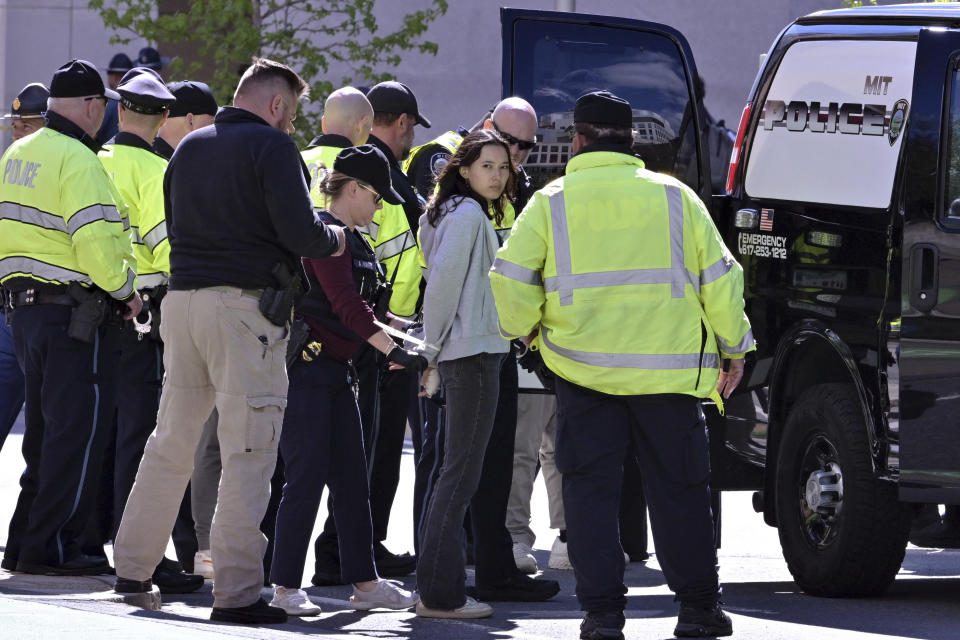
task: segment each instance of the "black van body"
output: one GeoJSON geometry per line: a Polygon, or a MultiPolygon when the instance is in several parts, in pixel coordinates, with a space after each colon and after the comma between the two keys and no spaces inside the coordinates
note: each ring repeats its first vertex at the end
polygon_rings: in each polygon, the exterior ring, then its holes
{"type": "MultiPolygon", "coordinates": [[[[709,410],[714,489],[755,489],[754,506],[779,531],[785,558],[798,584],[811,594],[834,596],[876,595],[888,587],[902,563],[911,521],[919,504],[960,504],[960,10],[934,4],[874,7],[821,12],[798,19],[776,38],[752,87],[733,153],[726,193],[716,194],[709,180],[717,162],[728,163],[710,152],[708,118],[695,88],[696,70],[690,48],[678,30],[662,25],[613,17],[503,9],[503,95],[518,95],[532,102],[540,118],[540,143],[530,156],[534,174],[542,182],[562,173],[572,101],[585,90],[604,87],[628,99],[635,110],[636,150],[651,168],[684,179],[707,202],[727,243],[744,268],[746,308],[759,348],[748,360],[742,388],[726,405],[726,417],[709,410]],[[761,162],[756,137],[783,125],[807,135],[838,126],[835,136],[802,140],[860,143],[852,131],[881,135],[895,151],[888,176],[872,169],[875,157],[851,155],[842,182],[858,193],[876,192],[866,205],[819,197],[820,183],[802,185],[809,197],[779,197],[775,187],[759,195],[747,188],[752,159],[761,162]],[[815,104],[768,94],[797,44],[812,52],[862,46],[915,48],[911,86],[883,96],[892,78],[881,69],[867,75],[859,103],[815,104]]],[[[793,162],[816,163],[819,158],[785,150],[784,162],[768,163],[766,173],[798,193],[789,178],[793,162]]]]}

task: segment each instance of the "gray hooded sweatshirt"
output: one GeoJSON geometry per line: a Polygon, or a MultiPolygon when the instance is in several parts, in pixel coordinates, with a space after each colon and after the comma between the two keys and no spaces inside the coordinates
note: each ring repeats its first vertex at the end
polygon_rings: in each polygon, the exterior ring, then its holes
{"type": "Polygon", "coordinates": [[[478,202],[470,198],[453,197],[442,204],[444,214],[436,228],[429,223],[425,213],[419,220],[419,239],[428,267],[423,271],[426,284],[423,305],[423,322],[426,342],[441,348],[439,353],[428,348],[423,354],[433,367],[438,362],[461,358],[481,353],[505,353],[509,351],[509,342],[500,335],[498,318],[488,274],[499,246],[497,235],[491,222],[478,202]]]}

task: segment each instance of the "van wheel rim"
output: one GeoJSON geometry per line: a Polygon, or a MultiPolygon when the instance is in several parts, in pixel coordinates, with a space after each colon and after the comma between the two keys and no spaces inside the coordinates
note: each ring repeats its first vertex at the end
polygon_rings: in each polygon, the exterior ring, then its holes
{"type": "Polygon", "coordinates": [[[831,545],[838,534],[841,521],[843,501],[843,476],[837,451],[832,442],[822,434],[816,434],[809,439],[801,454],[799,473],[799,505],[801,526],[804,531],[807,542],[816,549],[823,549],[831,545]]]}

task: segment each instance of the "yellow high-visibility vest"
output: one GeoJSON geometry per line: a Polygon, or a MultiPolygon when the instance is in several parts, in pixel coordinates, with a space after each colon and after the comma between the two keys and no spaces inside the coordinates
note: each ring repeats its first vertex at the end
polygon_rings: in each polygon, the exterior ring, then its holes
{"type": "Polygon", "coordinates": [[[123,144],[106,145],[98,155],[120,196],[130,223],[134,254],[137,262],[138,288],[153,288],[167,283],[170,271],[170,250],[165,221],[163,189],[163,178],[168,163],[165,159],[149,150],[123,144]]]}
{"type": "Polygon", "coordinates": [[[693,191],[674,178],[645,170],[642,160],[624,153],[597,151],[575,156],[567,165],[566,174],[535,193],[517,220],[512,233],[498,253],[490,275],[504,337],[526,336],[539,327],[535,343],[548,367],[559,376],[578,385],[613,395],[680,393],[703,398],[716,395],[720,358],[741,358],[756,345],[744,310],[742,269],[725,246],[705,207],[693,191]]]}
{"type": "Polygon", "coordinates": [[[120,198],[98,157],[79,140],[48,127],[11,144],[0,160],[0,283],[19,277],[27,277],[44,283],[65,284],[76,281],[88,286],[95,285],[119,300],[125,300],[134,294],[136,281],[136,261],[133,254],[128,218],[117,205],[120,198]]]}

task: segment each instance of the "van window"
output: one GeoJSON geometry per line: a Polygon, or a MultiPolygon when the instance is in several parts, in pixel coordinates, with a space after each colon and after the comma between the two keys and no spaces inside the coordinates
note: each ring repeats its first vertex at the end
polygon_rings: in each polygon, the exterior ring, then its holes
{"type": "Polygon", "coordinates": [[[888,208],[892,195],[892,189],[912,92],[916,42],[852,40],[810,40],[795,43],[786,51],[767,93],[756,108],[762,111],[747,158],[745,189],[749,197],[874,208],[888,208]]]}
{"type": "Polygon", "coordinates": [[[949,118],[947,127],[947,152],[948,164],[945,185],[945,197],[942,217],[951,227],[960,225],[960,68],[960,57],[953,60],[953,69],[950,85],[949,104],[949,118]]]}
{"type": "Polygon", "coordinates": [[[513,91],[533,104],[539,119],[538,144],[530,153],[525,167],[538,187],[563,174],[566,163],[572,156],[573,110],[576,99],[586,92],[605,89],[629,101],[633,110],[634,150],[644,161],[649,170],[671,174],[699,191],[699,169],[693,111],[687,76],[680,50],[670,38],[658,33],[623,28],[529,20],[517,21],[514,33],[513,91]]]}

